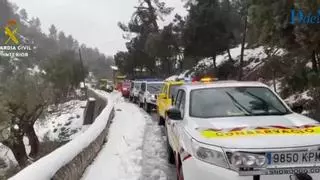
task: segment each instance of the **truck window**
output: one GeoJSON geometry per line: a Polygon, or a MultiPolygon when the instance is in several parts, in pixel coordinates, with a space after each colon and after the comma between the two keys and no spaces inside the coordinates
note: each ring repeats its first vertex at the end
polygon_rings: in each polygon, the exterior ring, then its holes
{"type": "Polygon", "coordinates": [[[168,84],[164,85],[161,91],[161,93],[165,94],[167,97],[167,91],[168,85],[166,85],[168,84]]]}
{"type": "Polygon", "coordinates": [[[167,93],[171,96],[168,98],[175,98],[177,94],[178,87],[182,85],[171,85],[169,91],[169,93],[167,93]]]}
{"type": "Polygon", "coordinates": [[[141,85],[141,89],[144,93],[146,90],[146,83],[142,83],[141,85]]]}

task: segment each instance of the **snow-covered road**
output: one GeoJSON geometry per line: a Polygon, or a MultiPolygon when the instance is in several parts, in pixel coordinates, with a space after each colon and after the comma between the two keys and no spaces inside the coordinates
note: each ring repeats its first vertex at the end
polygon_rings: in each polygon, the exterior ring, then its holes
{"type": "Polygon", "coordinates": [[[167,158],[164,134],[157,124],[155,115],[151,116],[138,107],[138,106],[125,101],[123,98],[115,105],[116,115],[111,126],[109,134],[108,141],[97,156],[92,165],[88,167],[81,180],[171,180],[175,179],[174,174],[175,171],[173,166],[167,163],[167,158]]]}
{"type": "Polygon", "coordinates": [[[152,115],[152,119],[149,119],[150,115],[149,115],[143,111],[143,113],[147,116],[149,120],[146,123],[144,139],[143,148],[142,171],[141,178],[138,180],[176,180],[175,167],[174,165],[169,165],[167,159],[168,159],[166,147],[166,137],[163,129],[158,126],[158,120],[157,122],[158,117],[154,112],[152,115]]]}

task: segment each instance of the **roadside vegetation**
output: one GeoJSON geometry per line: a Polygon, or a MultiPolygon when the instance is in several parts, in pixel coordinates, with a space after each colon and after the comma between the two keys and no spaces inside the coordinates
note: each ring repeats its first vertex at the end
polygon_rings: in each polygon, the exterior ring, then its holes
{"type": "MultiPolygon", "coordinates": [[[[2,152],[9,148],[12,153],[17,164],[10,162],[5,162],[4,157],[0,157],[0,178],[6,179],[20,169],[21,169],[65,143],[69,139],[65,137],[60,140],[45,139],[40,140],[35,128],[35,123],[48,122],[47,118],[54,114],[65,113],[58,107],[70,101],[79,103],[76,99],[83,99],[83,94],[79,93],[80,84],[88,75],[88,71],[93,72],[93,76],[100,78],[112,75],[112,71],[108,67],[114,63],[112,57],[107,57],[101,53],[95,48],[90,48],[83,44],[81,44],[70,35],[66,35],[63,31],[59,31],[53,24],[46,35],[41,28],[41,23],[38,17],[29,17],[27,12],[6,0],[0,0],[0,24],[2,28],[6,24],[8,20],[15,20],[19,26],[19,30],[18,34],[23,45],[30,45],[36,47],[29,56],[24,58],[0,57],[0,151],[2,152]],[[82,56],[83,64],[81,63],[79,51],[82,56]],[[5,172],[1,171],[5,168],[5,172]]],[[[0,32],[0,42],[4,42],[6,38],[4,34],[0,32]]],[[[81,116],[78,114],[73,117],[65,117],[76,120],[81,116]]],[[[64,126],[60,129],[65,128],[64,133],[69,134],[64,126]]],[[[71,119],[66,126],[72,124],[71,119]]],[[[56,132],[61,132],[58,128],[56,132]]],[[[77,131],[73,129],[73,134],[77,131]]],[[[53,124],[56,122],[49,122],[53,124]]]]}
{"type": "MultiPolygon", "coordinates": [[[[41,23],[38,17],[30,17],[26,11],[5,0],[0,0],[0,27],[9,20],[15,20],[20,25],[19,34],[25,43],[37,47],[28,58],[16,58],[0,57],[0,143],[11,150],[19,166],[9,173],[25,167],[40,157],[62,145],[64,141],[55,142],[47,141],[49,148],[42,145],[35,130],[35,124],[45,118],[47,114],[52,114],[58,106],[72,100],[79,98],[77,91],[82,81],[91,71],[96,79],[105,79],[112,76],[110,65],[116,64],[119,68],[119,73],[124,74],[129,78],[154,77],[166,78],[170,76],[179,74],[210,75],[222,79],[253,80],[260,80],[273,86],[280,95],[294,104],[301,104],[311,117],[320,119],[320,45],[319,25],[290,23],[290,9],[301,9],[307,12],[312,11],[316,13],[317,1],[298,1],[274,0],[265,1],[259,0],[182,0],[188,12],[187,16],[175,14],[172,22],[161,27],[161,21],[173,13],[173,8],[169,7],[161,0],[140,0],[128,22],[119,22],[118,26],[124,32],[123,36],[127,41],[126,46],[128,51],[120,51],[112,57],[106,57],[96,48],[91,48],[81,44],[70,35],[67,35],[53,24],[46,35],[41,28],[41,23]],[[30,151],[26,149],[24,141],[27,137],[30,147],[30,151]]],[[[4,33],[0,33],[0,42],[5,41],[4,33]]],[[[3,163],[0,157],[0,168],[3,163]]]]}
{"type": "Polygon", "coordinates": [[[220,79],[253,80],[260,80],[273,86],[277,86],[278,92],[284,98],[294,99],[294,104],[302,104],[307,113],[316,119],[320,119],[319,113],[320,103],[319,105],[320,77],[319,70],[320,66],[318,25],[290,23],[290,10],[293,9],[308,12],[313,11],[316,15],[316,8],[319,4],[315,1],[278,1],[224,0],[220,1],[204,0],[184,0],[188,13],[186,17],[176,14],[172,22],[160,28],[159,23],[163,17],[171,15],[173,9],[169,7],[162,1],[156,0],[140,0],[132,17],[128,23],[119,22],[119,26],[124,32],[124,36],[127,40],[127,51],[119,52],[114,56],[115,61],[121,72],[133,78],[147,76],[166,77],[179,74],[190,69],[190,74],[215,76],[220,79]],[[254,50],[257,57],[246,58],[247,54],[254,50]],[[234,57],[230,51],[236,49],[238,53],[234,57]],[[264,53],[264,58],[258,57],[258,53],[264,53]],[[248,68],[250,64],[256,65],[248,68]],[[205,64],[200,63],[206,60],[205,64]],[[305,96],[301,96],[305,92],[305,96]]]}

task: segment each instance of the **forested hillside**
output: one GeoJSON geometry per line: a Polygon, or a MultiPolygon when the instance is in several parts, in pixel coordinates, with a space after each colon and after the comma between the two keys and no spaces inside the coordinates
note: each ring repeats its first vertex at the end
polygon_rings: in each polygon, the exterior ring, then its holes
{"type": "MultiPolygon", "coordinates": [[[[12,29],[19,41],[19,45],[24,46],[28,45],[33,48],[28,57],[13,57],[2,56],[0,51],[0,149],[0,164],[1,168],[12,165],[5,162],[4,150],[9,149],[6,154],[11,153],[14,158],[21,169],[22,168],[59,146],[62,142],[39,141],[39,135],[35,130],[35,124],[42,120],[45,120],[47,115],[56,112],[56,118],[60,117],[61,113],[58,107],[67,102],[79,102],[79,92],[80,84],[91,71],[96,78],[111,78],[112,72],[110,66],[114,63],[112,57],[107,57],[96,48],[92,48],[80,43],[70,35],[68,35],[53,25],[49,28],[49,34],[45,34],[41,28],[41,23],[39,18],[35,17],[29,17],[27,12],[6,0],[0,0],[0,46],[12,46],[12,44],[6,44],[8,37],[8,33],[4,30],[8,23],[13,23],[17,25],[15,31],[12,29]],[[25,144],[26,137],[30,149],[27,151],[25,144]],[[83,62],[83,66],[80,59],[80,51],[83,62]]],[[[17,171],[15,162],[11,168],[10,171],[17,171]]],[[[0,179],[7,176],[1,172],[0,179]]],[[[77,119],[80,119],[80,115],[76,115],[77,119]]],[[[14,172],[6,172],[10,175],[14,172]]],[[[66,115],[61,118],[68,118],[66,115]]]]}
{"type": "Polygon", "coordinates": [[[319,24],[292,23],[290,12],[299,10],[316,14],[318,5],[316,1],[295,1],[277,0],[263,1],[241,0],[229,0],[215,1],[209,0],[185,1],[185,6],[188,10],[188,15],[184,18],[176,13],[174,21],[162,28],[158,25],[161,19],[172,12],[172,8],[166,6],[164,2],[156,0],[141,0],[128,23],[119,23],[119,27],[125,32],[125,37],[129,40],[126,44],[128,50],[124,52],[118,52],[115,56],[115,62],[120,67],[121,71],[133,77],[142,76],[158,76],[167,77],[189,69],[193,70],[197,74],[210,74],[222,79],[253,80],[263,79],[264,82],[281,85],[279,92],[286,99],[298,95],[294,103],[303,104],[312,116],[319,118],[320,101],[320,87],[319,70],[320,66],[319,51],[319,24]],[[245,52],[252,53],[257,56],[246,58],[245,52]],[[302,93],[306,94],[311,98],[297,98],[302,93]],[[232,56],[230,49],[238,52],[237,56],[232,56]]]}
{"type": "MultiPolygon", "coordinates": [[[[20,64],[27,67],[31,66],[38,65],[43,69],[45,69],[47,64],[53,62],[67,52],[75,52],[70,57],[79,63],[79,49],[81,49],[82,57],[87,71],[93,72],[97,77],[107,77],[112,75],[110,67],[113,63],[112,57],[107,57],[96,48],[87,47],[85,44],[81,44],[75,39],[71,35],[67,35],[63,30],[59,30],[54,24],[49,29],[49,34],[45,34],[41,28],[41,22],[39,18],[35,17],[29,17],[25,9],[22,9],[11,3],[6,0],[0,0],[0,27],[5,27],[9,20],[13,20],[17,21],[18,27],[18,34],[23,40],[23,44],[33,45],[37,48],[30,57],[21,59],[20,64]]],[[[9,59],[4,57],[0,57],[0,64],[4,69],[8,69],[8,65],[9,59]]],[[[0,42],[5,42],[5,35],[3,30],[1,30],[0,37],[0,42]]]]}

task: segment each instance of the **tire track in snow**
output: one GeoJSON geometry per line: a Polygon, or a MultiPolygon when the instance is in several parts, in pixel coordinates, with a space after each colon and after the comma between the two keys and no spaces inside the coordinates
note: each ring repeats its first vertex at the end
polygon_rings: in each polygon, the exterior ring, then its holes
{"type": "Polygon", "coordinates": [[[157,114],[152,114],[152,117],[141,109],[139,110],[144,113],[146,121],[145,133],[144,136],[142,153],[142,172],[141,176],[139,180],[176,180],[175,170],[175,166],[168,164],[168,157],[166,147],[166,138],[164,132],[160,126],[158,126],[157,118],[157,114]]]}

